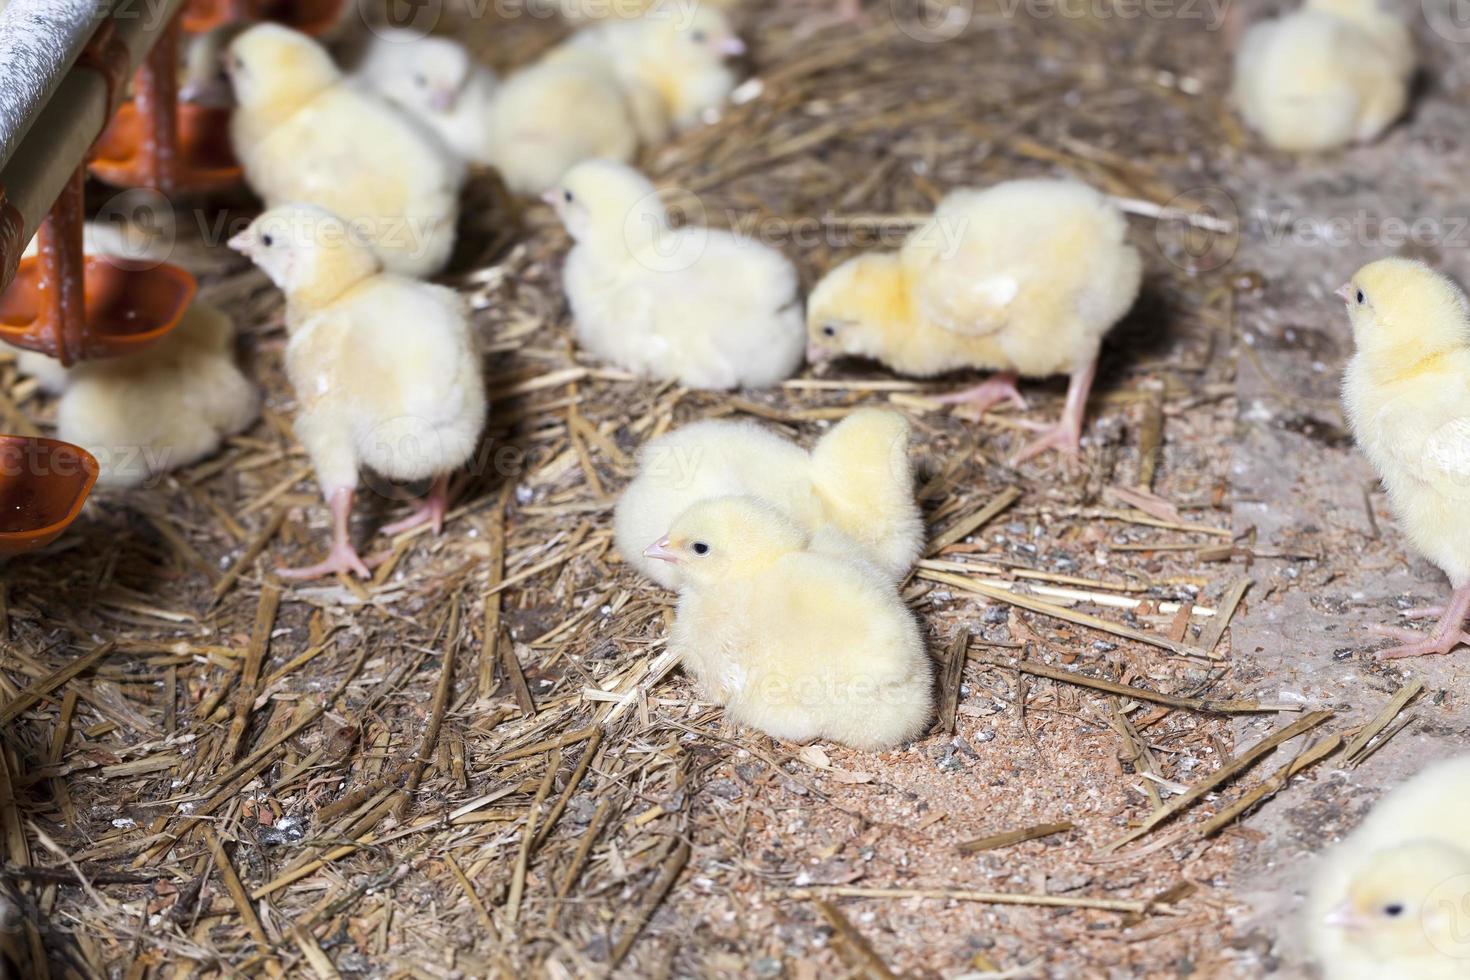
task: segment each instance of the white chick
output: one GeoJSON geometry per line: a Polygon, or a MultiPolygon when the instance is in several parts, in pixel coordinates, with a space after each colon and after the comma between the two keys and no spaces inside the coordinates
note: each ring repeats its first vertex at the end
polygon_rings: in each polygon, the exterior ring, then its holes
{"type": "Polygon", "coordinates": [[[1416,59],[1408,27],[1394,14],[1380,8],[1377,0],[1310,0],[1300,9],[1282,18],[1257,24],[1247,31],[1237,52],[1232,97],[1246,122],[1276,148],[1299,152],[1317,151],[1375,139],[1404,112],[1416,59]]]}
{"type": "Polygon", "coordinates": [[[578,339],[591,353],[635,373],[705,389],[769,386],[792,375],[802,363],[803,334],[798,275],[783,254],[755,240],[695,225],[674,229],[653,184],[629,167],[605,161],[587,161],[573,168],[548,198],[575,242],[564,267],[564,282],[578,339]]]}
{"type": "Polygon", "coordinates": [[[507,78],[492,105],[488,121],[489,163],[499,171],[507,187],[516,194],[539,195],[556,185],[571,167],[587,159],[632,160],[642,139],[660,137],[664,124],[657,120],[645,123],[606,60],[581,50],[549,56],[507,78]]]}
{"type": "Polygon", "coordinates": [[[383,271],[373,250],[356,239],[342,220],[317,207],[298,205],[269,210],[228,243],[250,257],[286,295],[286,368],[299,403],[294,429],[312,462],[334,520],[334,542],[328,557],[320,564],[283,573],[290,578],[309,578],[341,572],[370,573],[349,539],[348,527],[354,492],[363,466],[395,482],[433,480],[427,499],[411,516],[382,530],[391,535],[429,522],[439,532],[447,509],[447,475],[471,457],[485,419],[486,401],[479,362],[459,295],[450,290],[383,271]]]}
{"type": "Polygon", "coordinates": [[[648,556],[680,566],[680,598],[669,644],[708,700],[724,705],[729,720],[798,743],[824,737],[865,751],[891,749],[920,734],[932,716],[931,667],[915,618],[898,596],[894,584],[869,565],[807,550],[809,534],[773,507],[751,496],[718,497],[693,505],[675,521],[665,537],[647,547],[648,556]]]}
{"type": "Polygon", "coordinates": [[[635,103],[647,100],[658,104],[662,116],[677,130],[685,130],[705,121],[726,102],[739,81],[725,60],[745,54],[746,46],[733,29],[725,14],[711,6],[699,4],[681,13],[657,12],[636,19],[614,20],[581,30],[564,49],[590,49],[607,59],[635,103]]]}
{"type": "Polygon", "coordinates": [[[916,230],[897,253],[862,255],[837,266],[820,281],[808,300],[808,359],[817,364],[841,355],[874,358],[900,373],[927,377],[962,368],[981,368],[999,372],[983,384],[940,400],[973,403],[981,410],[1007,399],[1026,407],[1015,386],[1018,375],[1041,378],[1067,372],[1072,378],[1062,421],[1015,456],[1018,462],[1052,448],[1075,455],[1079,447],[1084,415],[1103,336],[1131,309],[1141,286],[1142,266],[1138,252],[1126,242],[1126,220],[1116,206],[1096,190],[1075,181],[1034,179],[1005,182],[984,190],[958,190],[945,197],[928,223],[916,230]]]}
{"type": "Polygon", "coordinates": [[[183,68],[178,95],[180,100],[211,107],[228,107],[233,105],[233,95],[224,62],[229,44],[243,30],[239,24],[232,24],[215,28],[209,32],[188,38],[183,50],[183,68]]]}
{"type": "Polygon", "coordinates": [[[1470,304],[1457,284],[1420,263],[1395,257],[1365,265],[1337,292],[1346,302],[1357,350],[1344,376],[1344,404],[1349,424],[1359,446],[1380,474],[1400,525],[1414,548],[1445,572],[1455,590],[1447,609],[1425,611],[1442,616],[1431,635],[1382,629],[1407,641],[1378,655],[1387,659],[1445,653],[1470,640],[1463,627],[1470,614],[1470,304]]]}
{"type": "Polygon", "coordinates": [[[354,77],[433,128],[455,152],[467,161],[485,165],[492,164],[491,114],[499,83],[491,69],[476,63],[464,45],[445,37],[419,35],[416,31],[385,28],[374,30],[374,38],[354,73],[354,77]]]}
{"type": "Polygon", "coordinates": [[[99,460],[101,486],[128,487],[144,484],[215,453],[224,437],[243,431],[259,416],[259,391],[238,369],[234,360],[234,325],[223,311],[196,299],[184,313],[178,326],[158,343],[130,355],[81,362],[70,370],[57,409],[58,438],[90,450],[99,460]]]}
{"type": "Polygon", "coordinates": [[[388,271],[417,276],[434,275],[446,265],[453,247],[465,165],[436,134],[387,101],[346,82],[323,48],[307,36],[273,24],[259,24],[243,32],[231,43],[226,64],[239,106],[232,117],[232,141],[250,186],[272,207],[292,203],[312,203],[338,215],[371,241],[388,271]]]}
{"type": "Polygon", "coordinates": [[[640,450],[638,474],[621,495],[614,513],[615,540],[624,559],[662,587],[678,588],[680,566],[645,557],[643,549],[691,505],[716,496],[749,495],[760,498],[815,535],[830,527],[866,551],[867,558],[892,580],[905,578],[922,548],[925,529],[915,496],[912,466],[908,449],[910,426],[901,414],[886,409],[858,408],[818,441],[810,454],[763,426],[748,422],[706,419],[655,439],[640,450]]]}
{"type": "Polygon", "coordinates": [[[1323,857],[1314,879],[1306,911],[1312,951],[1324,969],[1326,980],[1463,980],[1470,977],[1470,827],[1463,815],[1470,810],[1470,757],[1463,756],[1430,765],[1384,797],[1356,829],[1323,857]]]}

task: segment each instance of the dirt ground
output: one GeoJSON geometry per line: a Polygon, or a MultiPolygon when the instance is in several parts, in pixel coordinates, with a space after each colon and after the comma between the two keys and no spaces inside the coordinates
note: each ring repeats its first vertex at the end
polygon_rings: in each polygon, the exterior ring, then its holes
{"type": "MultiPolygon", "coordinates": [[[[8,565],[0,591],[3,885],[0,943],[16,976],[685,977],[965,976],[1078,978],[1307,976],[1297,915],[1312,859],[1409,768],[1460,748],[1468,728],[1465,655],[1383,665],[1361,627],[1441,595],[1444,577],[1406,552],[1372,473],[1344,433],[1335,390],[1352,342],[1333,288],[1373,256],[1413,253],[1470,282],[1466,45],[1444,7],[1408,5],[1427,67],[1412,116],[1378,145],[1306,161],[1273,155],[1241,130],[1225,105],[1232,17],[1206,3],[885,3],[869,3],[867,24],[812,28],[813,5],[749,2],[736,10],[754,78],[724,117],[645,154],[644,168],[715,224],[753,230],[791,255],[807,283],[957,187],[1042,174],[1078,176],[1127,202],[1147,271],[1143,298],[1108,341],[1081,461],[1005,465],[1027,432],[1010,409],[972,418],[921,398],[967,379],[919,385],[856,362],[767,391],[713,394],[639,382],[582,358],[572,343],[557,273],[567,240],[544,207],[511,204],[488,174],[475,179],[451,283],[469,297],[485,355],[493,408],[485,448],[454,484],[455,506],[444,536],[401,535],[374,581],[283,585],[270,569],[317,554],[329,531],[305,458],[291,435],[279,297],[263,278],[201,239],[215,206],[180,212],[177,256],[238,321],[246,365],[268,392],[264,419],[219,455],[143,491],[101,495],[55,549],[8,565]],[[944,706],[934,731],[893,753],[790,745],[726,725],[663,654],[674,598],[633,575],[612,551],[608,517],[640,443],[670,427],[710,416],[755,417],[805,444],[860,404],[889,404],[910,414],[926,517],[940,544],[903,588],[929,639],[944,706]],[[1345,741],[1414,680],[1425,688],[1355,765],[1327,754],[1258,808],[1211,823],[1305,750],[1345,741]],[[1231,781],[1210,777],[1293,723],[1308,730],[1231,781]],[[1052,832],[1017,843],[967,841],[1044,826],[1052,832]],[[1401,243],[1387,227],[1424,218],[1431,229],[1401,243]]],[[[532,59],[566,31],[539,10],[445,3],[442,23],[501,71],[532,59]]],[[[7,365],[0,408],[9,429],[51,423],[52,402],[7,365]]],[[[1065,383],[1029,383],[1031,421],[1058,413],[1065,383]]],[[[356,525],[362,540],[400,504],[368,493],[356,525]]]]}

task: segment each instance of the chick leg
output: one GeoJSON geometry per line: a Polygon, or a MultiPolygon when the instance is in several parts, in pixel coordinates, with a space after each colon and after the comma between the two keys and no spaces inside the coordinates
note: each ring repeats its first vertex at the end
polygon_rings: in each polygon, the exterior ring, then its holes
{"type": "Polygon", "coordinates": [[[1403,645],[1387,649],[1378,653],[1379,659],[1396,659],[1439,654],[1447,654],[1462,643],[1470,644],[1470,636],[1464,629],[1466,621],[1470,616],[1470,583],[1456,590],[1434,630],[1426,637],[1416,640],[1411,638],[1422,634],[1398,634],[1401,638],[1412,639],[1403,645]]]}
{"type": "Polygon", "coordinates": [[[1097,363],[1094,359],[1084,367],[1071,375],[1065,407],[1061,420],[1043,435],[1026,446],[1012,459],[1012,465],[1018,464],[1049,449],[1055,449],[1068,455],[1078,455],[1087,401],[1096,376],[1097,363]]]}
{"type": "Polygon", "coordinates": [[[1009,401],[1023,411],[1028,408],[1028,404],[1017,387],[1018,375],[1012,372],[1003,372],[995,374],[979,385],[937,397],[934,401],[941,404],[973,404],[978,412],[983,412],[1001,402],[1009,401]]]}
{"type": "Polygon", "coordinates": [[[328,499],[334,525],[333,543],[326,559],[315,565],[292,569],[278,567],[277,572],[284,580],[306,580],[341,573],[354,573],[365,579],[371,577],[371,573],[350,541],[349,527],[354,491],[351,487],[334,490],[330,493],[328,499]]]}
{"type": "Polygon", "coordinates": [[[428,524],[432,525],[433,533],[437,535],[442,532],[444,518],[448,509],[448,474],[443,474],[436,478],[427,496],[409,516],[381,528],[382,533],[391,536],[428,524]]]}

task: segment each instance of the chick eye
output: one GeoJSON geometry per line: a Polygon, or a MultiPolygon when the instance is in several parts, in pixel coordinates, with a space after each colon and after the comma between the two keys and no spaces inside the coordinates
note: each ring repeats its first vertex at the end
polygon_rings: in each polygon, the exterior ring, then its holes
{"type": "Polygon", "coordinates": [[[566,203],[571,203],[574,199],[573,193],[569,190],[565,190],[563,193],[564,199],[566,203]]]}
{"type": "Polygon", "coordinates": [[[1362,290],[1358,290],[1356,293],[1356,302],[1360,305],[1365,302],[1365,296],[1362,290]]]}
{"type": "Polygon", "coordinates": [[[691,39],[697,44],[703,44],[707,39],[707,34],[702,30],[697,30],[691,33],[691,39]]]}
{"type": "Polygon", "coordinates": [[[264,234],[262,237],[262,244],[267,247],[271,247],[274,242],[273,236],[269,234],[264,234]]]}
{"type": "Polygon", "coordinates": [[[837,328],[832,325],[826,325],[822,327],[822,334],[827,337],[835,337],[837,333],[837,328]]]}
{"type": "Polygon", "coordinates": [[[1393,903],[1383,907],[1383,913],[1390,918],[1396,918],[1402,916],[1405,911],[1404,905],[1400,903],[1393,903]]]}
{"type": "Polygon", "coordinates": [[[414,77],[415,83],[421,87],[427,87],[428,81],[425,75],[421,73],[417,73],[414,77]]]}
{"type": "Polygon", "coordinates": [[[702,556],[708,554],[710,550],[710,546],[702,542],[694,542],[691,547],[694,554],[702,556]]]}

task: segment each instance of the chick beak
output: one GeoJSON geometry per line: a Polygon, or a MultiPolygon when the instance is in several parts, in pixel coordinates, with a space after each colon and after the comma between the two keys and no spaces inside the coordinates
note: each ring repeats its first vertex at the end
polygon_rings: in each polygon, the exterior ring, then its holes
{"type": "Polygon", "coordinates": [[[230,249],[249,257],[253,252],[253,247],[255,243],[255,236],[252,229],[248,228],[228,240],[227,245],[230,249]]]}
{"type": "Polygon", "coordinates": [[[1334,292],[1346,302],[1351,303],[1354,299],[1356,290],[1351,282],[1343,284],[1334,292]]]}
{"type": "Polygon", "coordinates": [[[666,536],[645,549],[644,556],[673,564],[677,564],[679,560],[678,555],[672,550],[670,539],[666,536]]]}
{"type": "Polygon", "coordinates": [[[1331,909],[1323,919],[1323,924],[1333,928],[1337,928],[1346,931],[1357,931],[1363,928],[1366,924],[1363,919],[1351,906],[1348,902],[1344,902],[1331,909]]]}
{"type": "Polygon", "coordinates": [[[737,36],[732,35],[718,42],[717,51],[725,57],[739,57],[746,53],[747,47],[744,41],[737,36]]]}
{"type": "Polygon", "coordinates": [[[551,207],[559,212],[562,199],[560,192],[556,189],[551,189],[541,194],[540,199],[551,207]]]}
{"type": "Polygon", "coordinates": [[[432,110],[439,112],[446,112],[453,108],[456,98],[456,92],[444,89],[436,89],[430,94],[429,105],[432,110]]]}
{"type": "Polygon", "coordinates": [[[807,361],[814,366],[820,366],[824,365],[832,359],[831,352],[822,347],[812,344],[807,346],[806,357],[807,361]]]}

